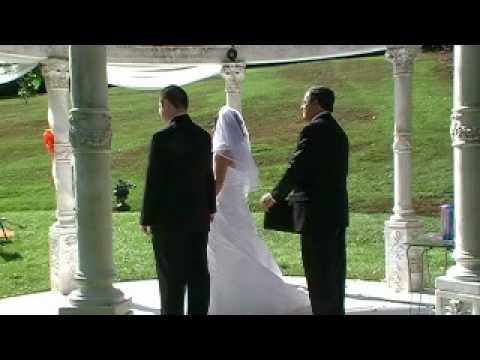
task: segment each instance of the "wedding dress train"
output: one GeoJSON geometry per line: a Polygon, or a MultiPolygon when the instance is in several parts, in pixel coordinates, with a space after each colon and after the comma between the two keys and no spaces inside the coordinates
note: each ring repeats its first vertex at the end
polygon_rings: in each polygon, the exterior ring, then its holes
{"type": "Polygon", "coordinates": [[[208,247],[208,258],[211,281],[211,290],[209,314],[254,315],[283,315],[298,313],[311,313],[308,294],[303,290],[287,283],[283,280],[281,271],[270,252],[265,242],[258,236],[253,218],[249,210],[247,200],[247,194],[244,189],[241,174],[233,168],[229,168],[222,190],[217,198],[217,212],[211,226],[208,247]]]}

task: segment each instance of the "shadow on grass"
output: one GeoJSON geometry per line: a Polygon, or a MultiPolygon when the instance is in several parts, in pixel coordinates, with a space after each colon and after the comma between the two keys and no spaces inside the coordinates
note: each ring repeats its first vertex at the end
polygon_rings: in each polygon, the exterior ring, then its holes
{"type": "Polygon", "coordinates": [[[4,259],[6,262],[22,260],[23,258],[20,253],[16,252],[10,253],[12,252],[4,252],[0,246],[0,257],[4,259]]]}

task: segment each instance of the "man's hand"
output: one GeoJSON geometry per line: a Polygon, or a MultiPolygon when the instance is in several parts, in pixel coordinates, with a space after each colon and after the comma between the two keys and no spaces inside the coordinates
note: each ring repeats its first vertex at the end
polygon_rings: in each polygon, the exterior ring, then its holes
{"type": "Polygon", "coordinates": [[[142,230],[144,234],[149,235],[151,235],[151,230],[150,226],[142,225],[141,226],[141,230],[142,230]]]}
{"type": "Polygon", "coordinates": [[[266,211],[267,210],[272,206],[274,205],[276,201],[274,199],[271,194],[272,193],[267,193],[263,195],[260,201],[263,209],[266,211]]]}

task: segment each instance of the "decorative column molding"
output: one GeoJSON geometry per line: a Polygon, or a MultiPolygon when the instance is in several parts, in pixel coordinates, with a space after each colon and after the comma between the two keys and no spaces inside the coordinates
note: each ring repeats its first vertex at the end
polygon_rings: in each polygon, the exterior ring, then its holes
{"type": "Polygon", "coordinates": [[[48,122],[55,135],[54,156],[52,166],[52,175],[55,183],[57,206],[56,215],[57,221],[50,227],[49,236],[50,279],[51,289],[67,294],[75,288],[74,275],[77,265],[77,231],[75,215],[75,208],[73,186],[73,154],[71,145],[68,139],[69,125],[68,121],[69,101],[69,84],[68,61],[57,59],[48,59],[46,63],[42,65],[42,71],[45,79],[48,96],[48,122]]]}
{"type": "Polygon", "coordinates": [[[72,108],[70,112],[70,122],[71,126],[70,133],[70,141],[75,149],[75,153],[78,154],[82,153],[85,154],[94,153],[98,154],[102,153],[109,154],[111,153],[111,143],[112,133],[110,120],[111,120],[108,110],[93,108],[72,108]]]}
{"type": "Polygon", "coordinates": [[[45,77],[46,82],[47,90],[62,89],[69,89],[69,65],[67,60],[50,58],[46,61],[47,62],[42,64],[42,72],[45,77]]]}
{"type": "Polygon", "coordinates": [[[393,147],[394,161],[394,202],[393,215],[392,219],[399,221],[404,221],[415,220],[415,216],[412,204],[411,195],[411,153],[412,149],[411,142],[411,79],[415,58],[420,50],[420,46],[396,46],[388,46],[385,56],[387,60],[393,64],[394,84],[395,90],[394,137],[393,147]]]}
{"type": "Polygon", "coordinates": [[[70,45],[70,68],[72,79],[72,108],[70,112],[70,140],[74,150],[76,202],[78,229],[78,268],[75,278],[80,287],[69,295],[72,307],[60,308],[60,314],[129,314],[130,299],[126,299],[121,291],[113,287],[114,274],[112,232],[111,139],[112,135],[108,105],[108,92],[106,68],[106,47],[101,45],[70,45]]]}
{"type": "Polygon", "coordinates": [[[410,261],[412,275],[409,281],[408,261],[406,253],[407,243],[422,235],[422,230],[414,211],[412,203],[411,182],[411,154],[412,150],[411,139],[411,80],[416,56],[421,51],[421,46],[399,45],[387,46],[385,59],[393,64],[394,88],[394,133],[393,145],[394,177],[394,204],[392,217],[385,223],[385,261],[387,286],[400,290],[419,291],[424,287],[420,282],[423,265],[421,251],[413,252],[410,261]]]}
{"type": "Polygon", "coordinates": [[[246,67],[245,63],[225,63],[222,67],[221,74],[225,81],[226,103],[229,106],[236,109],[241,112],[242,111],[241,104],[241,97],[242,83],[245,77],[245,69],[246,67]]]}
{"type": "Polygon", "coordinates": [[[394,76],[401,76],[402,74],[409,75],[413,74],[413,69],[416,57],[421,52],[421,46],[411,45],[388,45],[385,55],[386,59],[393,64],[394,68],[394,76]]]}
{"type": "Polygon", "coordinates": [[[478,220],[480,197],[480,191],[478,185],[480,181],[480,74],[478,67],[480,63],[480,45],[456,45],[454,51],[454,100],[451,118],[451,126],[450,131],[454,156],[454,191],[456,248],[454,254],[456,264],[446,273],[455,279],[472,282],[480,282],[480,224],[478,220]]]}
{"type": "Polygon", "coordinates": [[[453,256],[456,262],[447,272],[445,276],[438,277],[435,282],[436,292],[437,314],[465,314],[480,315],[480,223],[478,218],[480,209],[480,132],[480,45],[455,45],[454,54],[453,107],[452,111],[450,133],[452,141],[453,153],[455,224],[455,248],[453,256]]]}
{"type": "Polygon", "coordinates": [[[450,133],[453,147],[463,148],[471,146],[480,146],[480,107],[460,107],[458,108],[454,108],[451,117],[451,122],[450,133]]]}

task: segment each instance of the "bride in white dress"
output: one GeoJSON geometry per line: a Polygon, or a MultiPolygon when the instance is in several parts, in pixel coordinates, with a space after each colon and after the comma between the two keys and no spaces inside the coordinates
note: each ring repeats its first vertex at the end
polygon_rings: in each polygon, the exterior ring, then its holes
{"type": "Polygon", "coordinates": [[[310,312],[308,294],[283,280],[281,271],[264,241],[258,236],[253,218],[249,210],[247,201],[248,193],[253,191],[258,187],[257,168],[251,154],[249,136],[243,118],[238,111],[225,105],[219,112],[213,137],[214,168],[217,185],[217,212],[211,226],[207,251],[211,282],[211,289],[209,314],[278,315],[310,312]]]}

